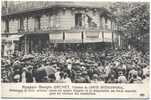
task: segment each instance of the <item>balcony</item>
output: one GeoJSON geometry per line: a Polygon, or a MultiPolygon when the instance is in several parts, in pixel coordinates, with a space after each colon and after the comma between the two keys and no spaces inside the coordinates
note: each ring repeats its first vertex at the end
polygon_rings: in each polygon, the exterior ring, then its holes
{"type": "Polygon", "coordinates": [[[11,33],[10,31],[10,33],[7,31],[3,31],[5,32],[1,34],[21,34],[25,33],[26,34],[31,33],[29,34],[34,33],[34,34],[38,33],[36,34],[41,33],[51,33],[66,32],[73,32],[71,33],[78,32],[111,32],[115,30],[109,29],[105,29],[98,27],[95,28],[93,27],[84,28],[86,27],[80,27],[74,26],[76,27],[72,27],[69,29],[65,29],[58,27],[49,27],[45,29],[40,29],[34,28],[36,29],[32,30],[27,29],[29,30],[22,29],[18,29],[18,33],[11,33]]]}

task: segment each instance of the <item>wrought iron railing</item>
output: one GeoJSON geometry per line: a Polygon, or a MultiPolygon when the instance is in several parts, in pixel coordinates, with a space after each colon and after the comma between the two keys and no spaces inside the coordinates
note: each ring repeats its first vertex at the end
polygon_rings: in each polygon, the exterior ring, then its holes
{"type": "MultiPolygon", "coordinates": [[[[90,32],[96,32],[94,31],[99,32],[99,31],[102,32],[112,32],[116,30],[112,29],[105,29],[97,27],[95,28],[87,27],[89,28],[81,27],[71,27],[70,29],[66,29],[59,27],[49,27],[46,29],[42,29],[34,28],[34,30],[25,29],[27,30],[23,29],[18,29],[18,33],[21,33],[28,32],[26,33],[31,32],[39,32],[37,33],[43,32],[41,33],[49,32],[53,32],[51,31],[56,32],[54,31],[58,32],[61,31],[68,32],[66,31],[71,32],[80,32],[84,31],[87,32],[85,31],[90,32]]],[[[10,33],[12,32],[4,31],[4,33],[7,33],[5,34],[10,33]]]]}

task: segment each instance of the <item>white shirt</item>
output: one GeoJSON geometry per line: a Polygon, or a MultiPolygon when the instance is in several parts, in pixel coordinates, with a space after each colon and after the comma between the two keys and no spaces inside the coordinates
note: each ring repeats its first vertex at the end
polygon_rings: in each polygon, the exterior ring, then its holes
{"type": "Polygon", "coordinates": [[[60,71],[57,71],[55,74],[56,80],[60,80],[60,71]]]}
{"type": "Polygon", "coordinates": [[[72,64],[68,64],[67,68],[70,70],[72,69],[72,64]]]}
{"type": "Polygon", "coordinates": [[[64,79],[64,83],[72,83],[70,77],[69,79],[68,77],[64,79]]]}

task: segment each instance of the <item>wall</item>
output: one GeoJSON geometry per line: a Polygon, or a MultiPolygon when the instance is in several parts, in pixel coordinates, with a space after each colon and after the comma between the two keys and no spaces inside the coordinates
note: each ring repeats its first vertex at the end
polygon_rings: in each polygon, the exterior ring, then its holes
{"type": "MultiPolygon", "coordinates": [[[[92,19],[92,23],[93,22],[98,26],[94,28],[102,29],[100,28],[105,29],[105,17],[100,17],[100,15],[98,11],[94,12],[94,11],[89,9],[85,11],[86,10],[80,10],[74,9],[74,10],[70,8],[71,9],[64,8],[66,9],[62,8],[62,9],[58,9],[58,13],[50,15],[46,15],[46,14],[41,15],[40,22],[40,24],[41,30],[45,31],[46,30],[53,30],[51,29],[56,30],[54,29],[63,30],[69,30],[75,27],[75,14],[78,13],[82,13],[83,15],[83,19],[82,23],[83,21],[82,27],[86,27],[84,28],[88,29],[90,28],[88,23],[88,19],[87,15],[88,16],[92,19]]],[[[24,26],[23,24],[24,28],[24,29],[26,32],[28,28],[29,31],[34,31],[35,25],[36,25],[35,21],[34,16],[30,17],[28,17],[28,21],[27,22],[27,17],[26,15],[23,22],[24,26]]],[[[19,24],[19,20],[15,19],[10,21],[9,26],[10,29],[9,29],[11,33],[18,32],[19,24]]],[[[107,19],[107,23],[106,24],[108,27],[108,29],[111,29],[111,20],[109,19],[107,19]]],[[[3,27],[5,26],[4,24],[3,27]]]]}
{"type": "MultiPolygon", "coordinates": [[[[72,11],[71,9],[66,9],[64,12],[63,10],[59,11],[60,12],[56,15],[60,18],[57,18],[61,20],[58,20],[61,22],[59,23],[58,21],[58,24],[62,26],[59,27],[62,29],[72,29],[70,28],[75,27],[75,14],[78,13],[83,13],[86,17],[87,15],[93,19],[91,20],[97,24],[97,26],[96,28],[101,28],[101,26],[105,29],[105,19],[103,16],[101,19],[99,12],[94,12],[91,10],[85,11],[87,12],[80,10],[82,11],[74,10],[76,11],[72,11]]],[[[86,18],[87,17],[83,18],[83,25],[85,28],[89,28],[88,23],[86,18]]],[[[109,19],[107,19],[107,23],[106,25],[108,25],[108,29],[111,29],[111,20],[109,19]]]]}
{"type": "Polygon", "coordinates": [[[60,24],[60,29],[72,29],[70,28],[74,27],[75,23],[75,16],[76,15],[72,14],[71,10],[67,10],[63,11],[59,11],[58,15],[60,19],[59,21],[61,21],[57,23],[60,24]]]}

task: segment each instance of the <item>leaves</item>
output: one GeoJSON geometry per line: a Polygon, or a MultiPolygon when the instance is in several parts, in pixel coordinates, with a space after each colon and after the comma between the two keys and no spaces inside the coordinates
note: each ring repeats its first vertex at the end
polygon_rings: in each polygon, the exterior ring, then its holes
{"type": "Polygon", "coordinates": [[[149,21],[150,23],[149,18],[149,3],[147,2],[142,2],[128,3],[117,2],[115,3],[114,3],[110,5],[110,9],[109,9],[115,16],[115,21],[117,25],[121,27],[120,29],[121,33],[124,33],[127,39],[134,40],[132,41],[138,40],[138,37],[140,37],[144,35],[149,34],[149,21]]]}

